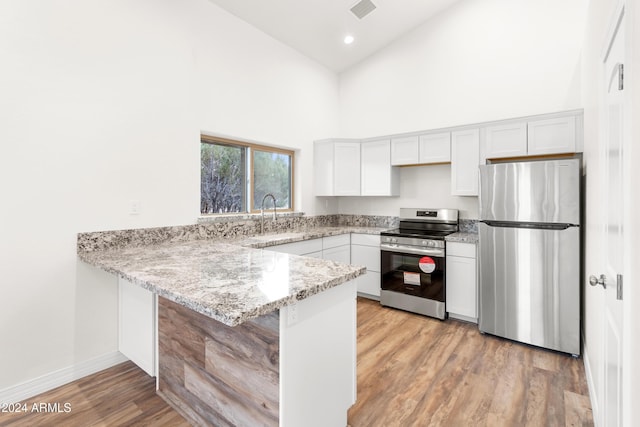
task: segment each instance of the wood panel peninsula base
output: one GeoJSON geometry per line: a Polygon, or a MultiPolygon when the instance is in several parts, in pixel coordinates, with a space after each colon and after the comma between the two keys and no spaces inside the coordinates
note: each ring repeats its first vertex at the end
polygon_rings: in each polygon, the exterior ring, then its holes
{"type": "Polygon", "coordinates": [[[352,280],[270,313],[231,327],[161,297],[158,298],[159,368],[159,394],[189,421],[195,425],[236,426],[295,426],[343,427],[347,425],[347,411],[356,401],[356,281],[352,280]]]}

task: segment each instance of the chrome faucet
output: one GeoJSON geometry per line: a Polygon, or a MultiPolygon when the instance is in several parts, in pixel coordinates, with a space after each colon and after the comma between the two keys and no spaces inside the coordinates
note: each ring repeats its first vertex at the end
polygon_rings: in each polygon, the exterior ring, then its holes
{"type": "Polygon", "coordinates": [[[265,194],[262,200],[261,209],[261,234],[264,234],[264,210],[265,200],[270,196],[273,200],[273,219],[275,222],[276,218],[276,200],[275,196],[271,193],[266,193],[268,194],[265,194]]]}

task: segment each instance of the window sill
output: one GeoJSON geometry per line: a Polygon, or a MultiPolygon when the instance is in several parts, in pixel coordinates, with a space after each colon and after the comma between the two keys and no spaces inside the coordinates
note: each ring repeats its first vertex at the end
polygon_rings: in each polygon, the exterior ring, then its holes
{"type": "MultiPolygon", "coordinates": [[[[261,213],[239,213],[237,214],[213,214],[201,215],[197,220],[197,224],[223,222],[228,222],[250,220],[257,220],[261,218],[261,213]]],[[[298,212],[286,211],[284,212],[277,212],[277,217],[299,217],[304,216],[304,212],[298,212]]],[[[273,210],[265,210],[265,215],[272,215],[273,210]]]]}

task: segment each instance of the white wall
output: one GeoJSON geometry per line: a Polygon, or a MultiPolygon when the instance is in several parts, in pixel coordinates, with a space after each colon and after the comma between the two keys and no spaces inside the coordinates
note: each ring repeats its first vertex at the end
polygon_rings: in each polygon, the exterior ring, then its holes
{"type": "Polygon", "coordinates": [[[249,25],[226,13],[216,13],[216,22],[211,22],[211,10],[219,10],[215,6],[204,4],[202,14],[197,16],[189,15],[184,30],[193,32],[195,44],[193,56],[197,69],[198,84],[196,89],[198,122],[202,132],[245,139],[258,143],[296,149],[295,208],[309,214],[331,213],[323,204],[315,200],[312,189],[313,141],[336,133],[338,120],[337,76],[327,69],[281,45],[249,25]]]}
{"type": "MultiPolygon", "coordinates": [[[[517,0],[462,0],[371,57],[340,75],[340,137],[362,138],[460,125],[581,108],[580,57],[587,0],[539,1],[517,0]]],[[[477,213],[469,198],[448,198],[428,199],[428,205],[456,208],[468,211],[471,216],[477,213]]],[[[383,214],[397,214],[397,207],[413,205],[414,195],[402,193],[399,198],[390,200],[383,214]]],[[[428,175],[435,182],[444,182],[449,171],[447,167],[437,171],[409,172],[416,176],[428,175]]],[[[355,201],[340,200],[340,213],[366,213],[363,209],[355,211],[360,205],[355,201]]]]}
{"type": "MultiPolygon", "coordinates": [[[[0,2],[0,122],[0,175],[2,207],[0,211],[0,337],[0,390],[116,350],[117,344],[117,299],[115,278],[79,263],[75,255],[76,232],[194,223],[199,213],[199,133],[204,130],[305,150],[314,140],[336,132],[337,78],[330,72],[203,0],[123,0],[63,1],[13,0],[0,2]],[[140,215],[129,215],[130,200],[139,200],[140,215]]],[[[316,209],[309,181],[299,180],[299,207],[313,214],[316,209]]],[[[303,151],[298,170],[309,169],[311,158],[303,151]]]]}

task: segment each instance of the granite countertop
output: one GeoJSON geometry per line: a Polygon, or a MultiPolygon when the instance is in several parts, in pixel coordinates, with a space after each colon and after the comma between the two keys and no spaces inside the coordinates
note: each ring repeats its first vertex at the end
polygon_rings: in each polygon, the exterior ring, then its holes
{"type": "Polygon", "coordinates": [[[449,242],[471,243],[476,244],[478,241],[478,233],[461,232],[457,232],[446,236],[445,240],[449,242]]]}
{"type": "Polygon", "coordinates": [[[319,227],[294,232],[229,239],[205,239],[91,251],[79,251],[78,256],[82,261],[119,276],[159,295],[230,326],[235,326],[353,279],[366,272],[366,267],[349,265],[328,260],[293,255],[257,249],[275,245],[353,232],[357,233],[378,234],[385,228],[363,227],[319,227]]]}
{"type": "Polygon", "coordinates": [[[351,233],[370,234],[378,235],[383,231],[388,230],[388,228],[367,227],[358,227],[347,226],[343,227],[321,227],[298,230],[289,232],[260,235],[238,238],[230,241],[241,246],[255,248],[261,248],[319,238],[345,234],[351,233]]]}

